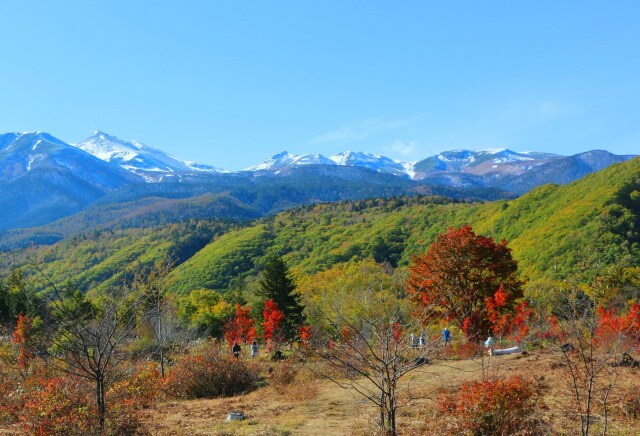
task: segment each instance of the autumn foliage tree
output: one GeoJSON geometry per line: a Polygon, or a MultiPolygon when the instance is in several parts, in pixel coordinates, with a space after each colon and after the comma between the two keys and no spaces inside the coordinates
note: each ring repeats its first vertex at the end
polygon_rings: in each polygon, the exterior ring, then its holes
{"type": "Polygon", "coordinates": [[[32,319],[20,313],[17,318],[16,327],[13,333],[11,341],[17,349],[17,364],[20,369],[26,369],[31,361],[35,358],[35,349],[34,338],[36,330],[32,319]]]}
{"type": "Polygon", "coordinates": [[[599,342],[604,344],[611,343],[620,342],[624,349],[631,351],[635,351],[640,350],[640,303],[632,302],[629,306],[627,313],[620,313],[614,308],[606,309],[599,306],[596,311],[598,322],[596,330],[596,336],[599,342]]]}
{"type": "Polygon", "coordinates": [[[240,343],[251,343],[256,337],[256,330],[254,325],[255,323],[249,314],[252,307],[248,306],[244,307],[237,303],[234,317],[226,323],[224,336],[229,345],[231,345],[235,342],[240,343]]]}
{"type": "Polygon", "coordinates": [[[414,257],[410,269],[410,275],[407,286],[409,295],[424,308],[424,322],[430,323],[444,320],[455,323],[462,328],[468,338],[479,339],[506,326],[510,318],[506,315],[513,312],[517,301],[523,296],[522,283],[517,276],[517,263],[513,258],[505,240],[497,244],[492,238],[475,234],[469,224],[459,228],[450,228],[444,233],[438,235],[436,240],[423,255],[414,257]]]}
{"type": "Polygon", "coordinates": [[[284,339],[282,327],[285,316],[284,312],[278,309],[278,305],[271,299],[267,301],[266,300],[263,312],[264,321],[263,326],[265,334],[265,338],[270,346],[280,343],[284,339]]]}

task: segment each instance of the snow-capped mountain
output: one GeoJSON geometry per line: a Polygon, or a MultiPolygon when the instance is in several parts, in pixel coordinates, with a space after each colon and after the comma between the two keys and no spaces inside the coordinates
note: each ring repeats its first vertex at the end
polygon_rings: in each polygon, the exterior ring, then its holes
{"type": "Polygon", "coordinates": [[[107,193],[140,181],[139,177],[107,163],[46,133],[38,132],[12,133],[0,135],[0,229],[16,227],[26,227],[43,224],[78,211],[107,193]]]}
{"type": "Polygon", "coordinates": [[[92,136],[75,146],[104,161],[118,166],[128,171],[142,176],[148,181],[158,181],[163,174],[178,172],[206,172],[219,173],[224,171],[208,165],[179,160],[164,152],[136,141],[127,141],[100,131],[95,131],[92,136]]]}
{"type": "Polygon", "coordinates": [[[25,133],[11,133],[0,135],[0,180],[10,181],[19,179],[33,172],[43,173],[54,171],[67,173],[86,182],[96,186],[112,187],[121,186],[125,180],[129,182],[135,178],[125,172],[106,163],[99,159],[44,132],[27,132],[25,133]]]}
{"type": "Polygon", "coordinates": [[[563,157],[563,156],[548,153],[526,152],[516,152],[502,148],[501,149],[471,150],[458,150],[446,151],[418,162],[414,166],[416,174],[415,178],[419,179],[443,172],[456,172],[480,175],[499,174],[521,174],[535,167],[563,157]]]}
{"type": "Polygon", "coordinates": [[[246,169],[245,171],[271,171],[275,172],[304,165],[332,165],[362,167],[374,171],[418,180],[442,173],[465,173],[477,175],[514,175],[521,174],[535,167],[563,157],[558,155],[546,153],[528,152],[516,152],[506,149],[488,149],[486,150],[460,150],[446,151],[417,162],[408,162],[391,159],[387,157],[363,152],[342,152],[327,158],[319,154],[312,154],[298,155],[286,152],[279,153],[259,164],[246,169]]]}
{"type": "Polygon", "coordinates": [[[346,166],[357,166],[367,168],[374,171],[412,178],[414,174],[413,169],[413,163],[393,160],[387,157],[361,152],[355,152],[347,151],[330,157],[336,164],[346,166]]]}
{"type": "Polygon", "coordinates": [[[412,178],[413,176],[413,164],[407,162],[395,161],[389,158],[368,153],[347,151],[328,157],[318,154],[311,154],[297,155],[285,151],[270,157],[261,163],[245,169],[245,171],[279,171],[286,168],[291,168],[310,165],[326,165],[363,167],[377,172],[412,178]]]}
{"type": "Polygon", "coordinates": [[[268,158],[263,162],[245,169],[245,171],[269,171],[298,166],[309,165],[335,165],[335,162],[319,154],[311,154],[297,155],[284,151],[268,158]]]}
{"type": "MultiPolygon", "coordinates": [[[[101,132],[74,146],[43,132],[0,134],[0,233],[7,229],[42,225],[84,210],[94,204],[138,204],[138,200],[147,197],[161,202],[165,208],[169,199],[204,196],[215,203],[215,207],[203,208],[201,216],[256,217],[297,205],[317,202],[421,193],[456,198],[489,200],[514,197],[544,183],[564,184],[614,163],[630,159],[635,156],[620,156],[599,150],[568,157],[536,152],[515,152],[508,149],[447,151],[415,163],[398,161],[382,156],[359,152],[346,152],[327,157],[317,154],[297,155],[285,152],[273,156],[262,163],[243,171],[227,174],[210,166],[181,161],[161,151],[134,141],[125,141],[101,132]],[[186,183],[163,183],[172,180],[178,180],[186,183]]],[[[100,212],[106,220],[111,215],[100,212]]]]}

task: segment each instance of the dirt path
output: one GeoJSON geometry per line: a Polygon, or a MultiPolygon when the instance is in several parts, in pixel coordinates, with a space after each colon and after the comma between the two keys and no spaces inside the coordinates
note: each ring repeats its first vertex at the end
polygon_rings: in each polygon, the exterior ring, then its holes
{"type": "MultiPolygon", "coordinates": [[[[262,388],[246,395],[232,398],[160,403],[155,409],[144,412],[144,423],[152,434],[161,435],[201,434],[212,435],[291,435],[328,436],[358,433],[367,434],[376,418],[376,411],[372,403],[347,390],[341,388],[327,380],[316,381],[318,394],[308,399],[295,399],[294,390],[281,394],[270,388],[262,388]],[[232,410],[242,410],[247,418],[240,422],[225,422],[226,415],[232,410]]],[[[408,399],[406,392],[411,392],[413,398],[410,404],[412,409],[428,402],[443,385],[456,385],[466,380],[481,378],[480,363],[472,361],[459,361],[444,364],[439,363],[418,369],[404,380],[402,389],[405,393],[403,398],[408,399]]],[[[421,419],[418,411],[414,418],[421,419]]]]}

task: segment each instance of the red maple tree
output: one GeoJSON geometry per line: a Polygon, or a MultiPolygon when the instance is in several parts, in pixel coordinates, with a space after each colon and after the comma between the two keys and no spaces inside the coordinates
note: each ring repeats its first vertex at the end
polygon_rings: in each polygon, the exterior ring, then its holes
{"type": "Polygon", "coordinates": [[[429,323],[442,321],[453,322],[462,328],[467,338],[478,340],[496,331],[505,330],[516,303],[523,296],[522,283],[517,276],[517,263],[513,258],[505,240],[497,243],[491,238],[475,234],[469,224],[459,228],[450,228],[444,233],[439,234],[436,240],[423,255],[414,257],[410,269],[410,275],[407,286],[409,295],[419,304],[424,322],[429,323]]]}
{"type": "Polygon", "coordinates": [[[284,318],[284,313],[278,309],[278,305],[271,298],[265,302],[265,306],[263,312],[264,321],[263,326],[267,343],[270,348],[275,344],[282,342],[283,337],[282,326],[284,318]]]}
{"type": "Polygon", "coordinates": [[[299,327],[299,332],[300,340],[302,344],[308,344],[312,338],[312,326],[308,325],[307,326],[303,325],[299,327]]]}
{"type": "Polygon", "coordinates": [[[600,307],[597,308],[597,314],[598,320],[596,332],[596,336],[599,341],[603,343],[608,343],[620,339],[628,346],[640,349],[640,303],[633,302],[630,306],[626,314],[618,314],[615,308],[607,309],[600,307]]]}
{"type": "Polygon", "coordinates": [[[239,304],[237,304],[234,318],[230,320],[226,323],[224,336],[229,345],[231,345],[235,342],[240,343],[251,343],[256,337],[256,331],[254,325],[254,320],[249,316],[250,306],[243,307],[239,304]]]}

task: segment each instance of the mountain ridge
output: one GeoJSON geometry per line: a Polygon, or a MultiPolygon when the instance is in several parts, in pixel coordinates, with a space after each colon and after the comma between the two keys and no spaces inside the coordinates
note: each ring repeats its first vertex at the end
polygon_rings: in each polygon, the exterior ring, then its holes
{"type": "Polygon", "coordinates": [[[126,141],[97,130],[90,138],[76,145],[69,144],[45,132],[10,133],[0,134],[0,231],[21,228],[36,228],[79,213],[106,202],[117,203],[123,202],[134,206],[114,207],[123,211],[138,207],[147,215],[168,216],[173,220],[185,218],[184,213],[167,212],[168,202],[150,199],[182,199],[176,210],[183,212],[193,198],[199,204],[208,203],[200,217],[222,219],[252,219],[304,204],[417,194],[439,195],[466,201],[488,201],[520,195],[544,183],[565,184],[617,162],[627,160],[632,156],[617,156],[605,151],[592,151],[568,157],[538,152],[515,152],[507,149],[469,150],[452,150],[412,164],[365,152],[343,152],[327,158],[319,154],[297,155],[284,151],[245,171],[228,172],[206,165],[183,161],[136,141],[126,141]],[[151,201],[137,203],[145,197],[151,201]]]}

